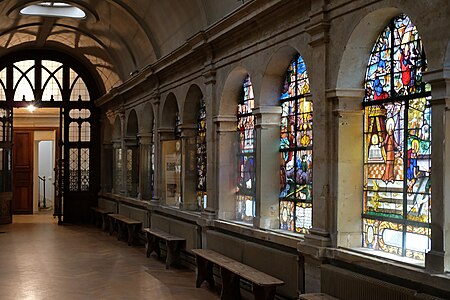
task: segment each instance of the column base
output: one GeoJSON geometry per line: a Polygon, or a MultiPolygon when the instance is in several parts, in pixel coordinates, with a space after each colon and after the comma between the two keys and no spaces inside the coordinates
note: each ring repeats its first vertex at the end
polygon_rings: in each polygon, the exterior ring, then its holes
{"type": "Polygon", "coordinates": [[[435,251],[429,251],[425,256],[425,267],[429,272],[436,273],[442,273],[444,272],[445,260],[446,260],[445,256],[445,252],[435,251]]]}
{"type": "Polygon", "coordinates": [[[160,198],[153,198],[150,200],[150,204],[153,205],[160,205],[161,203],[160,198]]]}

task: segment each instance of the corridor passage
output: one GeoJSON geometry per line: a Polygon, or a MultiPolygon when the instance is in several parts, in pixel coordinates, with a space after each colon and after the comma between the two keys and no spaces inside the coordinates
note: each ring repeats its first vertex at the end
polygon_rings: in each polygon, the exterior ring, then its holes
{"type": "Polygon", "coordinates": [[[33,216],[14,216],[14,222],[10,225],[0,225],[0,300],[16,299],[25,300],[56,299],[68,300],[75,299],[156,299],[160,300],[179,299],[217,299],[218,295],[204,287],[195,289],[195,272],[181,268],[172,268],[166,271],[164,263],[155,257],[146,258],[144,247],[128,247],[125,242],[120,241],[97,228],[72,225],[58,226],[50,215],[35,215],[33,216]]]}

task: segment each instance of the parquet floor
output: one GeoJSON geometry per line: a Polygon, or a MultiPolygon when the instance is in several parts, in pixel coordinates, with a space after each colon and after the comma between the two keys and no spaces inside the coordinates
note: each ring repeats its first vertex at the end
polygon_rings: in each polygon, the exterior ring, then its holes
{"type": "Polygon", "coordinates": [[[128,247],[126,242],[120,241],[97,228],[72,225],[58,226],[50,215],[36,215],[32,216],[14,216],[14,222],[10,225],[0,225],[0,300],[19,299],[33,300],[48,299],[136,299],[181,300],[194,299],[199,300],[218,299],[218,294],[203,287],[195,289],[195,272],[181,268],[172,268],[166,271],[164,263],[155,257],[146,258],[144,247],[128,247]]]}

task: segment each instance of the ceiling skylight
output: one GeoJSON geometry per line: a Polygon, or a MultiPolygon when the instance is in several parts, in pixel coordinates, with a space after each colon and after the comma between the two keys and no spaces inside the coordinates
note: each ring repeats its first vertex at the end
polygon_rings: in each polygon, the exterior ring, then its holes
{"type": "Polygon", "coordinates": [[[73,18],[80,19],[84,19],[86,16],[85,12],[79,8],[63,2],[41,2],[37,4],[30,5],[20,10],[21,15],[39,16],[48,17],[73,18]]]}

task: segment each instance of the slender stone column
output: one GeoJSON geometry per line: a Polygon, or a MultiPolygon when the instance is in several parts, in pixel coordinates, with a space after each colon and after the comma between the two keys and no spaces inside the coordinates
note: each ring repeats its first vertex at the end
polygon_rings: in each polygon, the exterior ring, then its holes
{"type": "Polygon", "coordinates": [[[214,106],[216,102],[215,98],[216,88],[215,70],[211,66],[207,66],[207,71],[203,74],[205,87],[205,92],[204,97],[206,109],[206,127],[207,155],[207,174],[206,178],[207,196],[207,207],[202,212],[203,216],[208,219],[212,219],[216,218],[219,207],[219,201],[218,186],[219,184],[217,175],[219,171],[217,154],[219,149],[217,124],[213,120],[213,115],[215,111],[214,106]]]}
{"type": "Polygon", "coordinates": [[[126,195],[127,193],[127,180],[126,182],[127,174],[127,157],[126,148],[127,150],[126,143],[126,129],[125,118],[125,114],[122,110],[119,114],[120,119],[121,123],[121,138],[122,164],[122,178],[120,194],[126,195]]]}
{"type": "Polygon", "coordinates": [[[279,157],[280,137],[280,125],[281,107],[277,106],[263,106],[253,110],[256,120],[255,124],[256,134],[256,150],[255,161],[257,178],[256,179],[256,216],[253,221],[254,228],[279,228],[279,203],[278,199],[279,195],[280,177],[280,161],[274,158],[279,157]]]}
{"type": "Polygon", "coordinates": [[[427,72],[424,76],[424,81],[430,83],[432,87],[431,92],[433,97],[430,101],[432,113],[431,128],[432,126],[432,153],[431,157],[432,161],[431,184],[432,196],[431,219],[431,250],[426,254],[425,261],[425,268],[433,272],[439,272],[450,271],[450,164],[450,146],[447,145],[446,141],[450,141],[450,113],[448,108],[450,107],[450,70],[438,70],[427,72]]]}
{"type": "Polygon", "coordinates": [[[144,133],[138,135],[139,139],[140,162],[139,175],[139,188],[138,199],[146,200],[150,200],[152,196],[151,189],[152,167],[152,156],[151,158],[153,143],[153,133],[144,133]]]}
{"type": "Polygon", "coordinates": [[[218,153],[217,162],[217,176],[216,189],[219,195],[217,195],[219,203],[217,203],[216,209],[219,209],[218,214],[219,218],[229,220],[234,220],[236,216],[236,183],[237,169],[236,152],[237,144],[236,121],[236,116],[232,115],[219,115],[213,119],[217,129],[217,149],[218,153]]]}
{"type": "Polygon", "coordinates": [[[153,136],[154,152],[154,168],[153,172],[154,184],[153,188],[154,190],[154,194],[151,201],[154,204],[160,204],[162,184],[161,183],[162,178],[161,171],[161,162],[162,164],[161,155],[162,155],[161,148],[159,129],[160,123],[160,98],[159,93],[155,93],[153,96],[151,101],[153,105],[154,111],[154,119],[155,117],[153,130],[154,138],[153,136]]]}
{"type": "Polygon", "coordinates": [[[182,209],[187,210],[198,210],[198,205],[196,197],[196,177],[197,179],[196,172],[196,124],[182,124],[181,127],[182,167],[181,182],[182,180],[182,209]]]}

